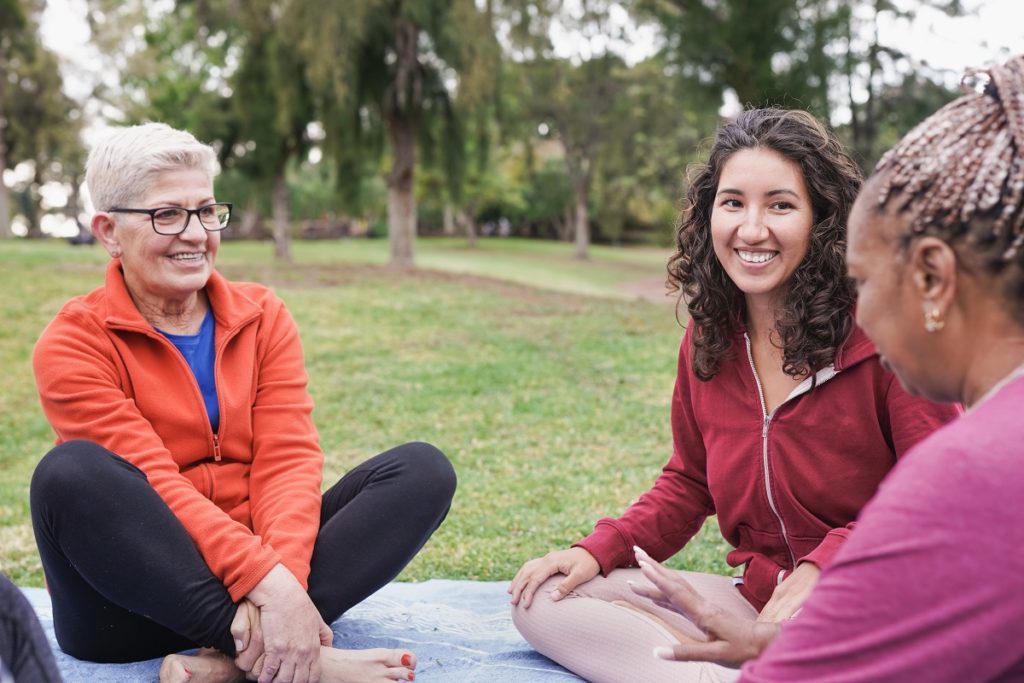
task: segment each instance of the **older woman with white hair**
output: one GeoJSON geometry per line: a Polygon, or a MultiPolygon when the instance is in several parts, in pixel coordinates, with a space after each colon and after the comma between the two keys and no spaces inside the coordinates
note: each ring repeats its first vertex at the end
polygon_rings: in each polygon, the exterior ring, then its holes
{"type": "Polygon", "coordinates": [[[31,484],[31,515],[53,608],[57,640],[64,651],[83,660],[119,662],[166,656],[160,679],[198,682],[250,678],[266,682],[414,680],[415,655],[403,650],[333,650],[329,623],[397,575],[447,515],[455,485],[454,470],[440,450],[415,442],[389,450],[352,469],[336,485],[321,493],[323,455],[311,417],[312,405],[297,327],[282,301],[263,285],[228,282],[214,268],[222,230],[229,225],[233,206],[214,197],[215,152],[190,134],[159,123],[117,129],[91,151],[86,178],[95,209],[90,228],[112,257],[103,287],[69,301],[42,333],[33,357],[41,403],[59,444],[38,464],[31,484]],[[208,648],[195,657],[171,654],[196,646],[208,648]]]}

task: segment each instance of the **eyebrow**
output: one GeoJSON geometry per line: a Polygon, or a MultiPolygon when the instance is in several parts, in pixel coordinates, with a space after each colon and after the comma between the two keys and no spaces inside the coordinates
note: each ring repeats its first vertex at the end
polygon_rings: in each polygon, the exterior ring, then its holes
{"type": "MultiPolygon", "coordinates": [[[[158,204],[155,208],[187,208],[184,203],[171,200],[167,200],[166,202],[158,204]]],[[[206,206],[213,203],[216,203],[216,197],[210,196],[200,201],[197,206],[206,206]]]]}
{"type": "MultiPolygon", "coordinates": [[[[794,191],[784,188],[767,191],[764,195],[770,197],[782,194],[790,195],[795,198],[799,199],[799,195],[794,191]]],[[[716,196],[723,194],[729,194],[744,195],[744,191],[734,188],[726,188],[719,190],[716,194],[716,196]]]]}

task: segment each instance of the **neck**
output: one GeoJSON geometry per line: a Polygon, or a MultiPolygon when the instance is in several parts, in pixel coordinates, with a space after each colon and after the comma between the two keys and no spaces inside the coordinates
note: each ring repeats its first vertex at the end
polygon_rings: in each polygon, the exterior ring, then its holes
{"type": "Polygon", "coordinates": [[[184,300],[148,299],[129,290],[132,299],[143,318],[155,327],[173,334],[195,334],[200,327],[209,307],[205,291],[196,292],[184,300]]]}
{"type": "Polygon", "coordinates": [[[999,387],[1001,383],[1019,370],[1024,369],[1024,329],[1017,328],[1016,334],[991,339],[989,343],[981,342],[975,345],[976,351],[967,368],[961,393],[963,404],[969,408],[974,406],[999,387]]]}
{"type": "Polygon", "coordinates": [[[746,324],[749,336],[754,341],[769,340],[775,329],[777,305],[776,299],[765,296],[753,296],[747,295],[745,299],[746,307],[746,324]]]}

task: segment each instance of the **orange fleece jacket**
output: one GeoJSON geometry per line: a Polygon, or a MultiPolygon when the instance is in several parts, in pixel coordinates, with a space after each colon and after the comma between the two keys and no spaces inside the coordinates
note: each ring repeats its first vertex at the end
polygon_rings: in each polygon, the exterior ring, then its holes
{"type": "Polygon", "coordinates": [[[35,347],[33,364],[42,407],[60,442],[87,438],[135,464],[183,524],[214,574],[220,578],[236,602],[242,598],[280,561],[306,588],[313,545],[319,526],[323,456],[311,415],[313,409],[297,327],[281,300],[260,284],[228,282],[215,271],[205,287],[215,317],[215,374],[220,412],[219,433],[213,434],[198,385],[182,354],[139,314],[126,288],[119,260],[113,260],[107,270],[105,286],[69,301],[43,332],[35,347]]]}

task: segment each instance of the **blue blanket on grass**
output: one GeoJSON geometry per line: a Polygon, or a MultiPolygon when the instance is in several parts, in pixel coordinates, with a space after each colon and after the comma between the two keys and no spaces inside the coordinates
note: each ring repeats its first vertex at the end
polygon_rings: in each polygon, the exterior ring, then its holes
{"type": "MultiPolygon", "coordinates": [[[[381,647],[410,649],[418,656],[417,682],[447,681],[452,682],[565,683],[582,680],[531,649],[518,633],[511,621],[505,582],[481,582],[446,580],[431,580],[421,583],[391,583],[333,623],[335,647],[357,649],[381,647]]],[[[43,589],[27,588],[24,592],[36,610],[55,652],[58,664],[66,683],[130,683],[158,681],[159,660],[125,664],[98,664],[77,660],[61,652],[55,643],[49,595],[43,589]]]]}

